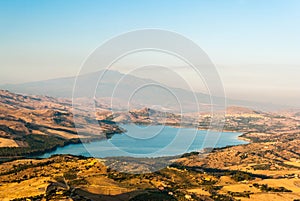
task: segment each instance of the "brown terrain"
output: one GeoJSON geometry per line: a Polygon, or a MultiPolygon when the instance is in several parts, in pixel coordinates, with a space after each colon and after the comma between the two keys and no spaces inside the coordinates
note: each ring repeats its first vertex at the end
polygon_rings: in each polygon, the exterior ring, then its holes
{"type": "MultiPolygon", "coordinates": [[[[16,159],[16,157],[22,157],[35,153],[40,153],[70,143],[78,143],[78,136],[73,121],[71,101],[64,99],[55,99],[50,97],[30,96],[13,94],[7,91],[0,91],[0,108],[1,112],[0,121],[0,153],[3,161],[0,165],[0,200],[99,200],[103,201],[126,200],[136,201],[141,200],[253,200],[262,201],[275,200],[300,200],[300,149],[299,145],[300,129],[300,122],[298,112],[291,111],[283,112],[263,112],[241,107],[228,107],[224,130],[242,132],[241,139],[249,140],[250,144],[215,149],[211,150],[207,149],[200,153],[195,152],[186,154],[179,159],[173,160],[169,166],[153,173],[135,174],[122,173],[107,167],[107,160],[66,155],[56,156],[46,159],[16,159]]],[[[82,106],[81,121],[82,125],[89,125],[79,133],[87,133],[81,139],[91,140],[104,138],[108,134],[120,133],[124,131],[114,122],[127,123],[150,124],[166,124],[174,126],[196,126],[200,129],[210,128],[210,115],[206,114],[185,116],[161,112],[147,108],[125,112],[118,112],[113,114],[106,108],[99,108],[97,115],[97,124],[91,124],[93,118],[82,106]],[[100,126],[102,132],[98,133],[92,128],[100,126]]],[[[144,159],[142,164],[132,158],[132,162],[127,164],[128,169],[147,167],[154,164],[152,160],[144,159]]],[[[123,163],[121,158],[113,158],[115,166],[123,163]]]]}
{"type": "Polygon", "coordinates": [[[7,91],[0,91],[0,157],[7,158],[41,153],[48,150],[56,148],[58,146],[63,146],[69,143],[80,143],[79,137],[82,140],[104,139],[106,134],[124,132],[116,125],[98,121],[94,121],[89,113],[85,111],[83,106],[80,106],[82,111],[77,118],[77,128],[76,128],[73,120],[72,107],[72,101],[65,99],[59,99],[43,96],[29,96],[11,93],[7,91]],[[77,135],[78,131],[82,135],[77,135]],[[100,133],[99,130],[99,123],[100,125],[100,133]]]}

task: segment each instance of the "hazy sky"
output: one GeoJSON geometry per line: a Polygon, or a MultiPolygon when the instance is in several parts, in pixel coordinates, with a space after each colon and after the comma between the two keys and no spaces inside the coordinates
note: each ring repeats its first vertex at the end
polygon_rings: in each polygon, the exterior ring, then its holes
{"type": "Polygon", "coordinates": [[[228,96],[235,98],[299,105],[298,101],[300,97],[300,36],[300,1],[296,0],[209,0],[181,1],[171,0],[131,1],[71,0],[0,0],[0,84],[11,83],[17,83],[75,75],[86,57],[98,46],[106,40],[118,34],[132,30],[147,28],[159,28],[177,32],[196,42],[209,56],[217,66],[228,96]]]}

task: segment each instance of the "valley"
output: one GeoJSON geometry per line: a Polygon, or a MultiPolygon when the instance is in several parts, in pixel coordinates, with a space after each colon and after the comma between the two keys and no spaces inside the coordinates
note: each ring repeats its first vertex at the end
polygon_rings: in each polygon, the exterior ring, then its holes
{"type": "Polygon", "coordinates": [[[0,200],[75,200],[97,200],[102,201],[129,200],[133,201],[144,200],[233,200],[290,200],[295,201],[300,199],[300,155],[299,140],[300,130],[298,112],[266,112],[235,106],[227,107],[224,130],[244,133],[239,138],[249,141],[249,144],[216,148],[207,148],[200,152],[187,153],[179,158],[168,157],[159,159],[141,158],[112,157],[104,159],[97,159],[89,157],[66,155],[58,155],[43,159],[27,158],[38,153],[42,153],[70,143],[80,143],[80,139],[88,141],[105,139],[111,135],[124,133],[125,129],[118,127],[119,123],[131,123],[147,125],[168,125],[176,127],[195,127],[202,130],[210,128],[210,113],[180,115],[167,112],[162,112],[149,108],[134,109],[128,112],[120,111],[112,114],[107,107],[96,108],[95,117],[86,110],[84,104],[80,105],[82,109],[79,125],[89,125],[85,127],[76,127],[73,122],[72,105],[69,99],[40,96],[31,96],[16,94],[6,91],[1,91],[0,150],[1,159],[0,170],[0,200]],[[139,173],[139,171],[149,171],[157,165],[167,162],[170,164],[151,173],[139,173]],[[86,134],[78,137],[77,129],[86,134]],[[131,170],[137,173],[123,173],[131,170]]]}

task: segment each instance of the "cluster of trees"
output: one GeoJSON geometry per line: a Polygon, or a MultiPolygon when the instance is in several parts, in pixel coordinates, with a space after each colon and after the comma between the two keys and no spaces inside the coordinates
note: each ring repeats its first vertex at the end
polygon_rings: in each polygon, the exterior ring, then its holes
{"type": "Polygon", "coordinates": [[[228,191],[228,194],[234,197],[243,197],[250,198],[250,195],[254,193],[249,192],[251,191],[238,192],[234,192],[228,191]]]}
{"type": "Polygon", "coordinates": [[[39,195],[33,196],[32,196],[24,198],[16,198],[10,201],[24,201],[28,200],[33,201],[39,201],[43,199],[44,198],[44,194],[39,195]]]}
{"type": "Polygon", "coordinates": [[[41,167],[50,165],[50,164],[54,162],[53,161],[49,161],[51,160],[39,163],[36,163],[34,164],[30,162],[31,163],[25,164],[14,165],[13,168],[5,172],[1,172],[0,175],[1,176],[5,175],[14,174],[27,169],[30,168],[37,167],[41,167]]]}
{"type": "Polygon", "coordinates": [[[255,178],[250,175],[250,174],[238,171],[231,176],[233,180],[237,181],[238,182],[247,180],[247,181],[255,179],[255,178]]]}
{"type": "Polygon", "coordinates": [[[222,194],[214,194],[210,196],[214,201],[234,201],[236,200],[232,197],[228,195],[222,194]]]}
{"type": "Polygon", "coordinates": [[[178,200],[176,199],[171,195],[168,194],[164,192],[154,191],[150,191],[146,192],[142,194],[140,194],[130,199],[130,201],[139,201],[152,200],[169,201],[174,201],[178,200]]]}
{"type": "Polygon", "coordinates": [[[270,170],[271,166],[271,164],[258,164],[251,166],[254,170],[270,170]]]}
{"type": "Polygon", "coordinates": [[[252,185],[256,188],[260,189],[261,191],[268,192],[292,192],[291,190],[287,189],[284,187],[270,187],[266,184],[259,184],[255,183],[252,185]]]}

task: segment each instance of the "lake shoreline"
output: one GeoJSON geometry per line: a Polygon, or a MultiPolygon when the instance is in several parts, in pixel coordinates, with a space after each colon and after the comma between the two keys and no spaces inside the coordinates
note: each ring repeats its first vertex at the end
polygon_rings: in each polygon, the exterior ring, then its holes
{"type": "MultiPolygon", "coordinates": [[[[1,163],[22,159],[41,159],[41,156],[45,155],[45,154],[53,152],[60,148],[63,148],[72,145],[83,144],[81,145],[88,144],[94,142],[100,142],[109,139],[114,136],[117,135],[121,135],[127,132],[126,129],[122,128],[122,125],[130,125],[161,126],[165,124],[142,124],[131,123],[127,124],[121,124],[120,127],[125,131],[121,133],[115,132],[117,133],[109,133],[109,135],[105,135],[100,137],[94,138],[86,138],[82,139],[78,138],[66,139],[65,143],[62,145],[58,145],[54,147],[48,148],[50,149],[41,150],[37,153],[30,154],[30,155],[6,157],[5,156],[1,157],[0,158],[0,163],[1,163]]],[[[203,131],[207,131],[209,129],[196,128],[196,126],[191,124],[190,125],[186,124],[180,126],[172,124],[166,124],[165,126],[176,128],[181,129],[179,128],[188,129],[195,129],[203,131]]],[[[236,137],[236,139],[246,142],[251,143],[253,142],[249,139],[242,136],[246,133],[241,133],[237,131],[228,130],[224,130],[221,132],[239,133],[239,136],[236,137]]],[[[200,150],[192,150],[185,153],[183,154],[188,154],[193,152],[197,152],[201,153],[204,149],[200,150]]],[[[243,144],[238,144],[236,145],[228,145],[221,147],[215,147],[212,149],[226,148],[224,147],[231,146],[238,146],[243,144]]],[[[88,156],[79,155],[75,155],[78,156],[86,157],[88,156]]],[[[172,157],[170,156],[160,156],[163,157],[172,157]]],[[[50,156],[46,158],[50,158],[52,156],[50,156]]],[[[119,156],[117,157],[121,157],[123,156],[119,156]]],[[[125,156],[123,157],[127,157],[129,156],[125,156]]]]}
{"type": "MultiPolygon", "coordinates": [[[[211,142],[207,141],[206,132],[196,133],[190,129],[195,129],[190,127],[176,127],[168,125],[165,127],[166,134],[158,136],[155,140],[153,137],[149,138],[147,142],[140,141],[136,145],[126,139],[132,137],[131,135],[123,135],[118,133],[110,136],[116,140],[105,142],[105,139],[109,140],[109,138],[94,139],[90,139],[75,144],[81,144],[81,146],[69,147],[66,146],[62,147],[58,147],[55,151],[33,156],[31,157],[42,158],[47,158],[54,154],[64,154],[81,155],[87,157],[93,156],[99,158],[129,156],[145,158],[143,157],[166,157],[191,153],[192,152],[203,152],[204,149],[209,148],[224,148],[228,146],[235,146],[244,144],[248,144],[249,141],[243,140],[238,137],[244,134],[243,133],[228,131],[223,131],[219,136],[218,132],[212,133],[213,135],[215,134],[218,139],[212,143],[212,147],[208,147],[211,142]],[[162,151],[165,147],[169,146],[173,139],[178,138],[186,139],[183,136],[191,134],[197,136],[197,139],[190,136],[191,144],[189,145],[182,145],[187,147],[186,152],[184,147],[180,147],[181,145],[177,143],[178,148],[170,146],[173,151],[166,153],[162,151]],[[90,152],[89,148],[95,151],[100,146],[104,149],[99,152],[90,152]],[[188,129],[181,132],[178,136],[177,129],[188,129]],[[232,133],[234,136],[225,134],[228,132],[232,133]],[[143,147],[140,145],[146,143],[143,147]],[[160,142],[157,144],[153,141],[160,142]],[[159,140],[162,136],[163,140],[159,140]],[[97,155],[101,152],[101,156],[97,155]],[[125,143],[128,146],[124,146],[125,143]]],[[[134,128],[134,124],[124,124],[125,130],[131,130],[128,132],[139,133],[142,127],[134,128]]],[[[160,125],[155,125],[147,132],[152,134],[156,132],[160,125]]],[[[197,131],[208,131],[205,129],[196,129],[197,131]]]]}
{"type": "MultiPolygon", "coordinates": [[[[55,152],[57,149],[66,147],[72,145],[83,144],[81,145],[88,144],[94,142],[99,142],[110,139],[112,137],[116,135],[121,135],[127,132],[123,127],[124,131],[123,133],[109,133],[108,137],[105,133],[104,136],[99,137],[95,138],[86,138],[82,139],[78,138],[66,139],[65,143],[62,144],[64,145],[59,145],[44,150],[40,150],[38,153],[34,153],[29,155],[9,157],[0,157],[0,163],[22,159],[26,158],[27,159],[36,159],[48,153],[55,152]]],[[[181,129],[179,128],[186,129],[195,129],[203,131],[207,131],[209,129],[202,129],[197,128],[193,125],[189,125],[185,124],[184,126],[180,126],[172,124],[168,124],[164,126],[181,129]]],[[[239,133],[239,136],[236,137],[236,139],[246,142],[251,143],[253,142],[249,139],[242,136],[246,133],[241,133],[237,131],[228,130],[224,130],[221,132],[239,133]]],[[[122,127],[122,125],[134,125],[157,126],[161,126],[164,124],[140,124],[131,123],[127,124],[121,124],[120,127],[122,127]]],[[[193,150],[185,153],[183,154],[187,154],[193,152],[201,152],[204,150],[193,150]]],[[[217,148],[224,148],[228,146],[227,144],[226,146],[222,147],[214,147],[217,148]]],[[[238,146],[242,144],[238,144],[236,145],[228,145],[231,146],[238,146]]],[[[83,155],[79,155],[77,156],[81,156],[83,155]]],[[[165,157],[169,157],[171,156],[167,156],[165,157]]],[[[52,156],[47,157],[48,158],[52,156]]]]}

